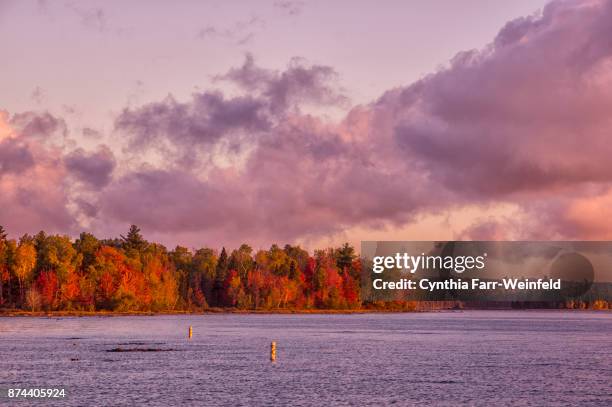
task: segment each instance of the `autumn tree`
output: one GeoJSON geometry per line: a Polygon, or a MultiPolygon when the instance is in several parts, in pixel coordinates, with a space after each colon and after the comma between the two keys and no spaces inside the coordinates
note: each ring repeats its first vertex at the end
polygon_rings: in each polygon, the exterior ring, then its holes
{"type": "Polygon", "coordinates": [[[290,261],[291,260],[285,251],[281,249],[274,243],[267,252],[266,267],[276,275],[281,276],[288,276],[291,268],[290,261]]]}
{"type": "Polygon", "coordinates": [[[253,308],[256,309],[262,305],[262,299],[265,294],[264,290],[265,286],[265,278],[264,273],[258,269],[254,269],[247,273],[247,277],[245,285],[247,294],[247,301],[249,305],[249,308],[253,308]]]}
{"type": "Polygon", "coordinates": [[[37,311],[40,309],[41,303],[41,296],[36,287],[32,286],[27,290],[26,295],[26,303],[28,307],[29,307],[31,311],[37,311]]]}
{"type": "Polygon", "coordinates": [[[151,300],[144,276],[141,271],[134,269],[126,255],[119,250],[108,246],[102,246],[97,253],[92,271],[96,274],[97,285],[96,292],[96,303],[99,308],[124,311],[148,309],[150,305],[151,300]]]}
{"type": "Polygon", "coordinates": [[[254,264],[252,256],[252,248],[246,244],[242,244],[239,249],[233,251],[229,259],[228,269],[232,270],[236,270],[238,273],[241,279],[246,279],[247,274],[253,268],[254,264]]]}
{"type": "Polygon", "coordinates": [[[169,253],[170,262],[174,265],[178,287],[179,298],[184,304],[182,305],[188,305],[190,296],[189,290],[190,288],[190,276],[192,268],[193,256],[187,247],[177,246],[174,250],[169,253]]]}
{"type": "Polygon", "coordinates": [[[287,256],[291,259],[296,263],[296,270],[303,270],[307,265],[310,256],[308,252],[299,246],[292,246],[288,244],[283,249],[287,256]]]}
{"type": "Polygon", "coordinates": [[[29,237],[25,235],[21,240],[15,252],[14,267],[14,271],[19,283],[19,293],[21,302],[24,303],[24,286],[29,281],[33,274],[34,268],[36,265],[36,250],[34,245],[29,237]]]}
{"type": "Polygon", "coordinates": [[[175,308],[178,301],[178,286],[175,277],[174,267],[170,262],[165,247],[157,244],[149,244],[143,256],[143,273],[147,284],[147,288],[151,299],[151,308],[154,310],[171,310],[175,308]]]}
{"type": "Polygon", "coordinates": [[[226,280],[224,282],[224,294],[221,305],[225,306],[234,307],[238,306],[243,308],[246,304],[246,297],[241,279],[238,271],[234,270],[229,270],[227,274],[226,280]]]}
{"type": "Polygon", "coordinates": [[[89,233],[83,232],[75,242],[74,246],[77,251],[82,255],[82,266],[83,270],[87,270],[94,262],[96,253],[100,247],[101,243],[93,234],[89,233]]]}
{"type": "Polygon", "coordinates": [[[36,280],[36,285],[41,297],[41,305],[45,308],[49,310],[55,308],[58,288],[58,281],[55,272],[51,271],[44,271],[39,274],[36,280]]]}
{"type": "Polygon", "coordinates": [[[201,248],[195,252],[193,257],[190,280],[192,289],[192,299],[198,307],[206,307],[214,302],[214,288],[216,273],[217,257],[214,251],[209,248],[201,248]]]}
{"type": "Polygon", "coordinates": [[[8,283],[10,279],[9,266],[9,247],[7,239],[7,235],[1,224],[0,226],[0,307],[4,302],[4,289],[5,283],[8,283]]]}
{"type": "Polygon", "coordinates": [[[60,235],[46,236],[41,232],[35,236],[35,244],[37,248],[37,273],[39,274],[45,271],[51,271],[55,273],[59,286],[59,290],[55,293],[59,296],[57,299],[64,309],[72,309],[81,307],[81,302],[82,284],[85,280],[85,276],[79,273],[82,264],[83,254],[77,251],[71,242],[69,237],[60,235]]]}

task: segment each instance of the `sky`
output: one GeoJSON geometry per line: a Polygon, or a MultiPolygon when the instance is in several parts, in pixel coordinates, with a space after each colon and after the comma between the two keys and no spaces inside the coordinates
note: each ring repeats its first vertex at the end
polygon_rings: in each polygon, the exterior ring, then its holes
{"type": "Polygon", "coordinates": [[[259,248],[275,243],[296,243],[312,248],[362,240],[535,239],[611,239],[612,229],[604,220],[612,216],[610,149],[612,82],[611,1],[402,1],[336,1],[207,2],[131,1],[0,1],[0,47],[3,59],[0,80],[0,222],[13,238],[40,230],[74,236],[85,230],[102,237],[115,237],[136,222],[147,238],[168,245],[234,247],[245,241],[259,248]]]}

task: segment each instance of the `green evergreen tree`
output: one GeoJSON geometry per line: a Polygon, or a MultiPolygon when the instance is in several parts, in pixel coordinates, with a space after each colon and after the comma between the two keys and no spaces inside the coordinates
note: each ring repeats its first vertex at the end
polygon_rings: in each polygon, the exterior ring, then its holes
{"type": "Polygon", "coordinates": [[[219,306],[223,306],[224,294],[225,286],[224,288],[224,283],[228,273],[229,265],[229,261],[227,253],[225,247],[223,247],[216,266],[215,273],[215,279],[213,291],[214,291],[214,301],[215,305],[219,306]]]}
{"type": "Polygon", "coordinates": [[[124,249],[131,251],[142,252],[147,247],[147,243],[144,239],[139,228],[135,225],[131,225],[129,230],[127,236],[121,235],[122,244],[124,249]]]}
{"type": "Polygon", "coordinates": [[[225,247],[223,247],[217,263],[216,270],[216,274],[215,278],[217,282],[221,282],[225,281],[229,267],[229,262],[227,253],[225,247]]]}
{"type": "Polygon", "coordinates": [[[356,258],[355,251],[353,247],[347,243],[343,243],[345,244],[341,247],[335,250],[334,255],[338,269],[343,272],[350,269],[355,258],[356,258]]]}

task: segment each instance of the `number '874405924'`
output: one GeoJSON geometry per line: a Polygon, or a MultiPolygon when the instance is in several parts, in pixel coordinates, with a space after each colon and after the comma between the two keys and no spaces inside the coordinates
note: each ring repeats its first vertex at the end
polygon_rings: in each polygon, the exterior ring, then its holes
{"type": "Polygon", "coordinates": [[[2,392],[5,397],[12,398],[65,398],[67,394],[66,390],[63,388],[38,388],[34,387],[32,388],[10,388],[6,389],[2,392]]]}

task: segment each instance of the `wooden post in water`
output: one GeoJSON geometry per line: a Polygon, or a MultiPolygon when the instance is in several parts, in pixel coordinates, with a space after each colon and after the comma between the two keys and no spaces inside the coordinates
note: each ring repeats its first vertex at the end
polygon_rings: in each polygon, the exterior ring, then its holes
{"type": "Polygon", "coordinates": [[[192,337],[193,332],[191,324],[189,327],[188,334],[188,338],[191,339],[192,337]]]}
{"type": "Polygon", "coordinates": [[[270,359],[273,363],[276,359],[276,342],[274,341],[271,342],[270,355],[270,359]]]}

